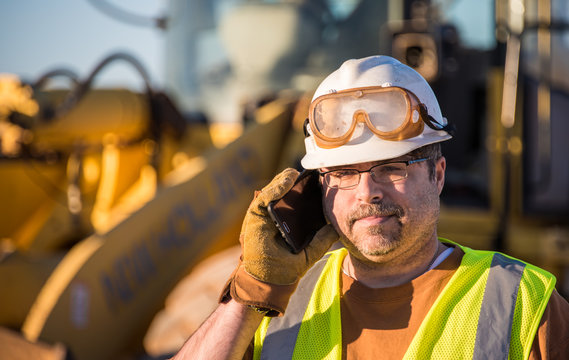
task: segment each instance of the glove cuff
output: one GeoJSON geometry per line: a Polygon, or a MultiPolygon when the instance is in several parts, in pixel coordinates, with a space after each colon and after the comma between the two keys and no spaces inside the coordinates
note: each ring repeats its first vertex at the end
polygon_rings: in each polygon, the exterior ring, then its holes
{"type": "Polygon", "coordinates": [[[297,286],[298,282],[288,285],[280,285],[267,283],[255,278],[247,272],[241,262],[226,284],[218,302],[225,303],[232,299],[242,304],[259,308],[268,309],[266,316],[274,317],[283,315],[290,299],[297,286]]]}

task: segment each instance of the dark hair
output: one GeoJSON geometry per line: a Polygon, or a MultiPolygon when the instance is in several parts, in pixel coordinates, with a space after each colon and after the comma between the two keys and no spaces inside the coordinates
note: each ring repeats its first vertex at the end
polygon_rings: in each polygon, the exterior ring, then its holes
{"type": "Polygon", "coordinates": [[[431,180],[435,180],[435,176],[436,161],[442,157],[441,147],[440,143],[436,143],[432,144],[426,145],[412,151],[407,154],[414,159],[424,158],[428,158],[427,164],[431,180]]]}

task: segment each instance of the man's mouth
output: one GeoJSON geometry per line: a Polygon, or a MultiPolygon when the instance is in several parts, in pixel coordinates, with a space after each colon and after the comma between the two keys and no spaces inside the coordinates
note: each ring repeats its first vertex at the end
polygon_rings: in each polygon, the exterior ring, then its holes
{"type": "Polygon", "coordinates": [[[381,225],[385,223],[394,217],[394,215],[371,215],[373,216],[368,216],[357,219],[354,221],[354,225],[356,223],[359,225],[368,226],[372,226],[381,225]]]}

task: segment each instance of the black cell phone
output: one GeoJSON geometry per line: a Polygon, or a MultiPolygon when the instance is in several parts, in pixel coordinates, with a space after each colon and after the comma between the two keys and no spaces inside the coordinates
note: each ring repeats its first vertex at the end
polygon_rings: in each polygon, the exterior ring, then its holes
{"type": "Polygon", "coordinates": [[[291,252],[297,254],[301,252],[309,243],[317,232],[327,223],[323,210],[322,203],[322,192],[319,180],[319,173],[315,170],[304,170],[299,176],[290,191],[285,194],[281,199],[270,202],[268,206],[268,211],[282,235],[285,243],[291,252]]]}

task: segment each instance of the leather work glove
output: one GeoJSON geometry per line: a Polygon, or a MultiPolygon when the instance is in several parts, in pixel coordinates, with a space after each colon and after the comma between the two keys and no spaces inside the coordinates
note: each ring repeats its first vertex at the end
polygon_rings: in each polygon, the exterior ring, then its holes
{"type": "Polygon", "coordinates": [[[283,285],[295,284],[313,264],[322,257],[334,242],[338,239],[338,235],[330,223],[319,230],[307,247],[298,254],[291,253],[285,245],[281,235],[269,214],[267,208],[269,202],[280,198],[291,189],[299,174],[297,170],[288,168],[279,174],[266,186],[258,193],[250,205],[243,222],[240,238],[243,252],[242,263],[246,272],[256,279],[270,284],[283,285]]]}

